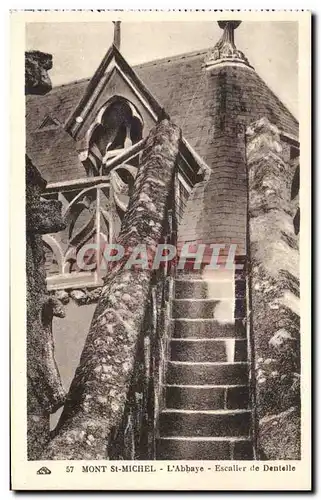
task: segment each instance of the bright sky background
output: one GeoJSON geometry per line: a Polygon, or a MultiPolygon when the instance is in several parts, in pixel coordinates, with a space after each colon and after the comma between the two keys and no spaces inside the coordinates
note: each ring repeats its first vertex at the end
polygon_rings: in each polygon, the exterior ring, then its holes
{"type": "MultiPolygon", "coordinates": [[[[53,69],[49,72],[54,86],[92,76],[111,43],[113,39],[113,23],[106,22],[68,23],[28,23],[26,31],[26,50],[36,49],[53,54],[53,69]]],[[[298,27],[296,22],[266,22],[244,21],[235,32],[235,40],[237,48],[243,51],[258,73],[295,116],[298,116],[298,27]]],[[[121,22],[121,52],[131,65],[165,57],[211,47],[217,42],[222,32],[216,22],[170,22],[121,22]]]]}

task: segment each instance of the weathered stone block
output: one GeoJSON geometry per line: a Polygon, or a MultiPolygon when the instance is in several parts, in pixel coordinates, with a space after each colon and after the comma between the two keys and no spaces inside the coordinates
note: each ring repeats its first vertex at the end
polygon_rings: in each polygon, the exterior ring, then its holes
{"type": "Polygon", "coordinates": [[[268,416],[261,419],[259,427],[259,440],[260,454],[262,459],[279,460],[299,460],[301,457],[301,422],[300,413],[297,407],[290,407],[288,410],[276,415],[268,416]]]}
{"type": "Polygon", "coordinates": [[[41,95],[45,94],[51,90],[52,86],[51,81],[49,77],[48,72],[52,67],[52,55],[38,51],[30,51],[25,53],[25,94],[34,94],[41,95]]]}
{"type": "Polygon", "coordinates": [[[251,262],[249,275],[252,307],[252,337],[254,349],[255,372],[256,412],[258,419],[258,453],[262,459],[298,459],[300,454],[300,368],[299,263],[298,245],[293,224],[293,209],[291,205],[291,180],[292,166],[285,162],[278,130],[264,117],[248,129],[247,155],[249,174],[249,233],[251,262]]]}

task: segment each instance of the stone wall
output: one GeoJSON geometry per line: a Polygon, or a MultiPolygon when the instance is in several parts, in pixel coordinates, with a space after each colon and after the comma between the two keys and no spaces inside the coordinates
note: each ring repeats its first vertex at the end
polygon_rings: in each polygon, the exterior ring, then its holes
{"type": "Polygon", "coordinates": [[[259,459],[300,459],[300,339],[299,282],[299,247],[298,236],[295,232],[293,222],[297,209],[296,203],[291,200],[291,188],[295,169],[293,163],[285,157],[278,129],[263,117],[247,129],[247,157],[249,185],[249,249],[250,271],[249,282],[251,302],[251,336],[253,359],[255,366],[254,394],[257,426],[256,431],[257,451],[259,459]]]}

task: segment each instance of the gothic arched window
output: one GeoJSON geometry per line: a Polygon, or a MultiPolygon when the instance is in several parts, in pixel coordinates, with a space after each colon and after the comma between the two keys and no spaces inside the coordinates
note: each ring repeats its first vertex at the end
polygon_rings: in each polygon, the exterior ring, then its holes
{"type": "Polygon", "coordinates": [[[105,174],[103,166],[107,159],[119,154],[120,150],[125,149],[137,143],[142,139],[143,125],[143,121],[139,113],[132,103],[121,97],[115,97],[106,105],[101,109],[93,126],[89,131],[88,152],[87,158],[84,163],[88,176],[97,176],[105,174]]]}

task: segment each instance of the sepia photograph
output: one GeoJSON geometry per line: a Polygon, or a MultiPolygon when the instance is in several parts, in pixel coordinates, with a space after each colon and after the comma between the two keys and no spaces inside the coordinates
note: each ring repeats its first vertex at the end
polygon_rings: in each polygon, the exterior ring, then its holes
{"type": "MultiPolygon", "coordinates": [[[[89,20],[51,20],[49,16],[24,20],[24,56],[25,212],[25,333],[19,335],[26,351],[24,399],[26,458],[38,475],[50,474],[55,461],[62,461],[64,470],[86,460],[82,472],[106,472],[100,467],[116,467],[115,471],[155,472],[165,460],[167,472],[193,470],[201,462],[214,471],[256,470],[246,464],[262,464],[261,471],[296,471],[293,464],[302,461],[302,373],[300,285],[300,214],[303,226],[300,183],[300,150],[301,138],[299,17],[244,17],[236,11],[214,17],[186,20],[183,13],[173,20],[112,17],[89,20]]],[[[307,179],[310,174],[310,164],[305,164],[307,179]]]]}

